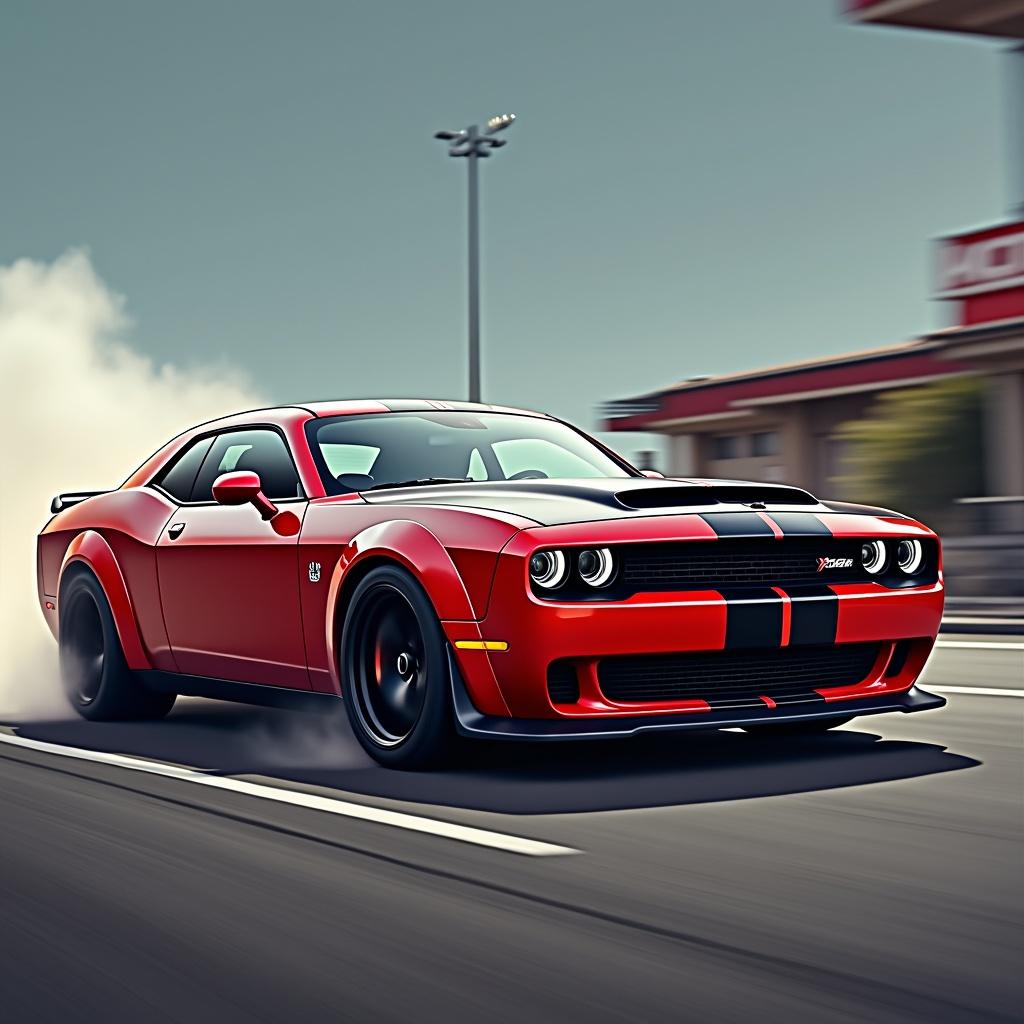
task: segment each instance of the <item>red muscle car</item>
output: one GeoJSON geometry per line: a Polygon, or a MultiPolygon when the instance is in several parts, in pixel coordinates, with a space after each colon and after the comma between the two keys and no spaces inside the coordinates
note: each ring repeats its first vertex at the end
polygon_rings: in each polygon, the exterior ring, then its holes
{"type": "Polygon", "coordinates": [[[824,731],[861,714],[939,708],[945,701],[914,686],[934,644],[944,604],[939,539],[922,524],[891,511],[819,500],[798,487],[733,481],[652,479],[579,430],[550,416],[469,403],[400,400],[320,403],[254,411],[203,424],[173,439],[112,492],[60,494],[38,541],[38,588],[45,617],[59,643],[64,684],[74,707],[87,719],[165,716],[179,693],[275,704],[289,698],[343,699],[356,737],[381,764],[409,767],[436,761],[464,737],[552,740],[629,735],[655,730],[736,727],[787,734],[824,731]]]}

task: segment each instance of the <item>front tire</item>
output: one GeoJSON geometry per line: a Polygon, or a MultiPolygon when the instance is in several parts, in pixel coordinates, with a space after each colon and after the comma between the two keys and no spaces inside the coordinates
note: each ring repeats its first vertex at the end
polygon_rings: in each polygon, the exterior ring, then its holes
{"type": "Polygon", "coordinates": [[[127,666],[107,599],[99,582],[89,571],[78,571],[61,587],[59,631],[60,670],[65,693],[72,706],[83,718],[94,721],[162,718],[169,712],[175,701],[175,695],[148,691],[127,666]]]}
{"type": "Polygon", "coordinates": [[[438,764],[452,753],[456,738],[454,734],[445,638],[430,600],[412,575],[398,566],[382,566],[369,572],[352,595],[342,634],[340,663],[345,705],[351,726],[362,747],[381,765],[401,769],[421,768],[438,764]]]}

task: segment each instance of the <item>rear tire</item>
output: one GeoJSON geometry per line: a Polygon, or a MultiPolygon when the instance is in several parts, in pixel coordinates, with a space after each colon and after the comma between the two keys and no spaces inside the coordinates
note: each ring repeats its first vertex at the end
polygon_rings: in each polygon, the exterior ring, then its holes
{"type": "Polygon", "coordinates": [[[59,602],[59,645],[61,677],[67,698],[79,715],[93,721],[163,718],[171,709],[177,695],[148,691],[127,665],[107,599],[99,582],[89,571],[78,571],[62,586],[59,602]]]}
{"type": "Polygon", "coordinates": [[[845,716],[825,719],[813,719],[801,721],[758,724],[744,727],[744,731],[754,734],[783,737],[788,736],[794,737],[820,735],[832,729],[852,721],[854,716],[845,716]]]}
{"type": "Polygon", "coordinates": [[[457,739],[453,726],[446,641],[431,601],[414,577],[399,566],[382,566],[369,572],[352,594],[342,633],[340,665],[346,711],[353,730],[362,747],[382,766],[406,770],[438,765],[452,755],[457,739]]]}

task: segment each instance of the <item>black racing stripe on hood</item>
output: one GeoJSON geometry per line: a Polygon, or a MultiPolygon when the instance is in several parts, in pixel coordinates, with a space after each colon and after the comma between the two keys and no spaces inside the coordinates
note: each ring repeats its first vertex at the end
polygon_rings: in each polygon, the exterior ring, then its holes
{"type": "Polygon", "coordinates": [[[769,518],[776,523],[786,537],[797,536],[832,536],[832,532],[819,517],[811,513],[797,512],[769,512],[769,518]]]}
{"type": "Polygon", "coordinates": [[[774,533],[768,523],[759,515],[755,512],[738,512],[730,513],[701,513],[700,517],[715,531],[719,538],[728,537],[775,537],[774,533]]]}

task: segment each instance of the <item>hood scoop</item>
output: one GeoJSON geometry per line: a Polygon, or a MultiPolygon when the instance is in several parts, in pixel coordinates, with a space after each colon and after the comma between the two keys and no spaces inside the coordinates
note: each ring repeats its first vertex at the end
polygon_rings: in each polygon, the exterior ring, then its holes
{"type": "Polygon", "coordinates": [[[780,485],[740,484],[723,484],[707,486],[698,485],[647,487],[617,492],[615,497],[622,506],[635,510],[713,505],[723,503],[740,504],[751,506],[773,504],[798,505],[818,505],[818,500],[808,492],[799,488],[780,485]]]}

